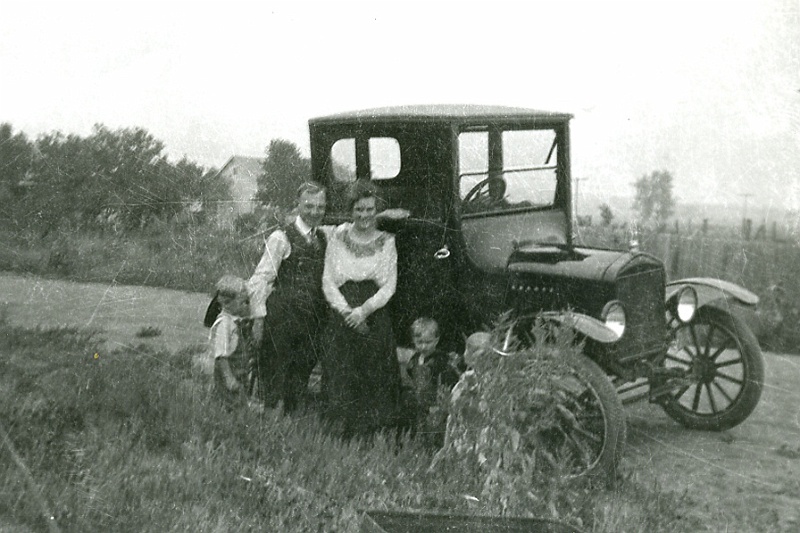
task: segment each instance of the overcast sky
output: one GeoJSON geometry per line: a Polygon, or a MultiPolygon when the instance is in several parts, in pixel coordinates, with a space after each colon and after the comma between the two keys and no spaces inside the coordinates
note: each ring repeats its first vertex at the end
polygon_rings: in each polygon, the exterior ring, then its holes
{"type": "Polygon", "coordinates": [[[203,165],[219,167],[232,155],[262,156],[271,138],[286,138],[308,152],[308,118],[358,108],[417,103],[478,103],[520,106],[573,113],[573,175],[584,178],[580,194],[595,198],[632,192],[633,180],[658,168],[672,171],[679,199],[712,198],[739,210],[747,194],[750,204],[800,208],[800,0],[653,2],[402,2],[328,3],[220,2],[0,2],[0,119],[31,137],[56,130],[87,136],[96,122],[112,128],[140,126],[162,141],[173,158],[187,157],[203,165]]]}

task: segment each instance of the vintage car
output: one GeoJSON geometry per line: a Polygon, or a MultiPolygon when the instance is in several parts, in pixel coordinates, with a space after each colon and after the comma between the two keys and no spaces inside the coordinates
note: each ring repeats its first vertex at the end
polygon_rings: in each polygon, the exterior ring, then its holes
{"type": "Polygon", "coordinates": [[[585,411],[565,422],[565,434],[571,434],[576,472],[614,469],[625,441],[625,420],[621,399],[640,386],[644,397],[662,406],[667,414],[687,427],[709,430],[729,429],[745,420],[759,401],[764,375],[762,354],[753,334],[731,309],[737,306],[755,306],[758,298],[747,290],[724,281],[702,278],[667,281],[662,262],[648,253],[590,248],[575,244],[573,234],[573,184],[570,165],[570,114],[497,106],[435,105],[376,108],[310,119],[309,124],[313,178],[328,187],[328,221],[335,223],[347,218],[345,198],[348,185],[355,180],[373,180],[388,208],[403,208],[411,214],[406,219],[383,221],[386,229],[395,233],[398,256],[398,288],[391,304],[399,342],[408,343],[409,324],[418,316],[432,316],[442,325],[443,341],[452,349],[460,349],[467,335],[490,326],[502,313],[513,313],[505,344],[494,348],[502,354],[523,336],[535,317],[574,329],[583,346],[584,359],[574,364],[584,392],[576,393],[576,408],[585,411]]]}

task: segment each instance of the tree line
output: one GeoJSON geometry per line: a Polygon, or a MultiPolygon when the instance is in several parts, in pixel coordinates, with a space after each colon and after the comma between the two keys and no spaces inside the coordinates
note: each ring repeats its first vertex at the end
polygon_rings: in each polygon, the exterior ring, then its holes
{"type": "MultiPolygon", "coordinates": [[[[57,132],[42,135],[32,142],[23,132],[14,132],[10,123],[2,123],[0,127],[0,198],[8,198],[2,204],[0,218],[15,225],[47,231],[56,227],[85,228],[107,224],[110,219],[124,229],[141,228],[154,219],[169,220],[187,211],[190,206],[203,206],[206,214],[215,202],[231,200],[229,184],[218,177],[218,169],[203,167],[187,159],[171,162],[165,153],[165,145],[142,128],[110,129],[98,123],[87,137],[57,132]]],[[[276,138],[267,146],[254,200],[263,205],[288,208],[293,204],[297,185],[311,177],[311,165],[293,142],[276,138]]],[[[668,171],[657,171],[641,177],[634,184],[635,193],[634,204],[638,225],[662,227],[674,211],[673,178],[668,171]]],[[[601,206],[602,225],[610,225],[614,215],[608,205],[601,206]]]]}
{"type": "MultiPolygon", "coordinates": [[[[673,192],[673,177],[669,171],[663,170],[658,170],[642,176],[633,183],[634,190],[633,209],[635,217],[634,223],[640,228],[650,230],[663,230],[669,218],[675,211],[676,202],[673,192]]],[[[605,227],[611,227],[616,215],[607,203],[604,203],[599,206],[601,225],[605,227]]],[[[579,225],[591,225],[591,216],[578,218],[579,225]]]]}
{"type": "MultiPolygon", "coordinates": [[[[165,145],[142,128],[111,129],[101,124],[95,125],[88,137],[57,132],[42,135],[31,142],[23,132],[14,132],[12,124],[4,123],[0,125],[0,198],[6,199],[0,212],[0,220],[17,229],[28,228],[47,233],[57,227],[84,229],[112,224],[124,229],[142,228],[154,220],[170,221],[190,210],[200,220],[213,211],[213,204],[231,200],[230,184],[218,177],[218,169],[200,166],[185,157],[176,162],[170,161],[165,152],[165,145]]],[[[297,146],[289,141],[280,139],[269,142],[257,185],[256,202],[286,209],[294,203],[297,186],[311,176],[310,160],[302,156],[297,146]]]]}
{"type": "Polygon", "coordinates": [[[176,162],[170,161],[165,153],[165,145],[142,128],[124,128],[113,130],[98,124],[87,137],[57,132],[42,135],[31,142],[23,132],[14,132],[11,124],[3,123],[0,127],[0,195],[9,200],[4,202],[0,216],[16,227],[35,228],[47,232],[57,227],[84,228],[101,225],[111,219],[124,228],[140,228],[153,219],[167,219],[185,211],[193,203],[228,199],[230,195],[227,185],[216,179],[217,169],[201,167],[185,157],[176,162]]]}

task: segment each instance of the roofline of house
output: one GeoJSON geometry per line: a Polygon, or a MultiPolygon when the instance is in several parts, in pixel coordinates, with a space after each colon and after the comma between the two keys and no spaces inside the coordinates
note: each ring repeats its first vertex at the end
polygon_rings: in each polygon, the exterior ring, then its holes
{"type": "Polygon", "coordinates": [[[235,158],[243,158],[256,160],[263,161],[264,158],[260,157],[250,156],[243,156],[234,154],[228,158],[228,159],[225,163],[215,175],[214,178],[218,178],[227,167],[232,163],[235,158]]]}

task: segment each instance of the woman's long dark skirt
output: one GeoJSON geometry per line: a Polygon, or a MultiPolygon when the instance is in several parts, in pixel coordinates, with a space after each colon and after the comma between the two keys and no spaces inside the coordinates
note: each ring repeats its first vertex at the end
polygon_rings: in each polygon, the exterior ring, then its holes
{"type": "MultiPolygon", "coordinates": [[[[380,429],[394,426],[398,421],[400,393],[400,376],[390,315],[385,307],[371,314],[366,321],[368,331],[361,333],[346,325],[342,316],[332,310],[323,338],[323,362],[322,393],[325,404],[325,417],[347,437],[369,435],[380,429]]],[[[348,282],[339,288],[351,308],[356,308],[377,292],[377,286],[373,281],[348,282]]]]}

